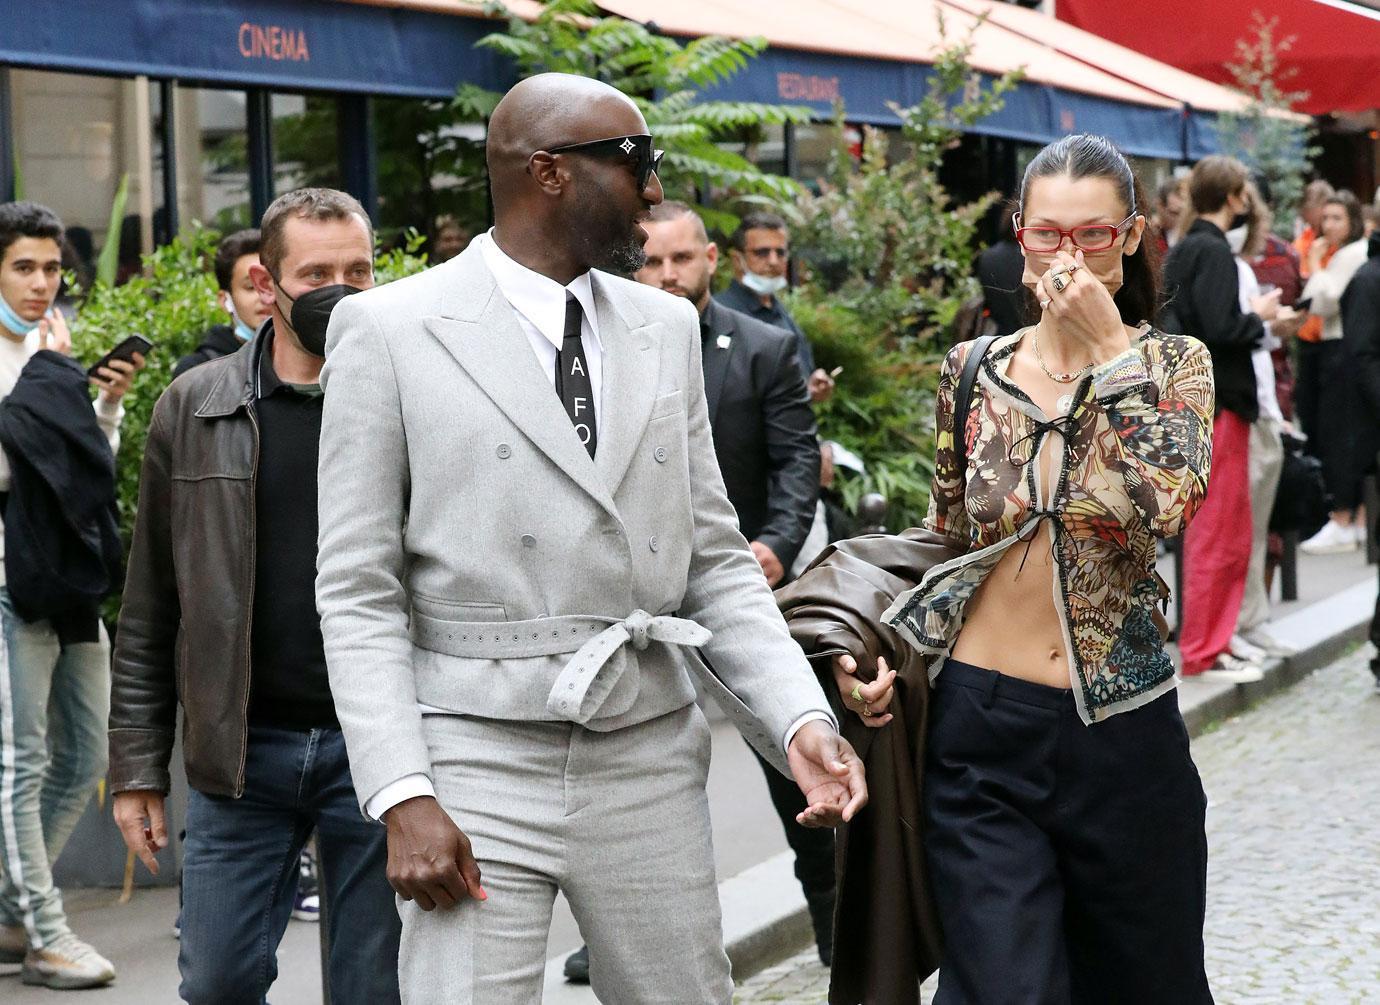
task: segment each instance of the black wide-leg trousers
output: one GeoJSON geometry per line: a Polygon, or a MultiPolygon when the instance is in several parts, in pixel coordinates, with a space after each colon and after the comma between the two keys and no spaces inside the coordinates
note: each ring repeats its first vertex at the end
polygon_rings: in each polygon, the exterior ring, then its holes
{"type": "Polygon", "coordinates": [[[945,942],[936,1005],[1140,1005],[1200,1005],[1213,1002],[1204,968],[1203,933],[1206,891],[1205,797],[1173,690],[1137,709],[1088,726],[1079,719],[1071,691],[1030,683],[950,660],[934,683],[923,794],[927,822],[926,853],[945,942]]]}

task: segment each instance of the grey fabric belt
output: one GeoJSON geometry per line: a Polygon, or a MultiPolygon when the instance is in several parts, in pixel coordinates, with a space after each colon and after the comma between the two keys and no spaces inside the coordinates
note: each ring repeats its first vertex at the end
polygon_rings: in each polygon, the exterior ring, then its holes
{"type": "Polygon", "coordinates": [[[512,659],[574,654],[555,681],[547,700],[547,712],[557,718],[583,724],[597,717],[607,698],[621,678],[628,663],[620,661],[608,670],[609,658],[627,642],[642,651],[652,642],[697,648],[710,642],[713,633],[693,621],[668,615],[654,616],[637,609],[623,619],[598,616],[566,616],[511,622],[459,622],[436,618],[413,610],[411,621],[412,642],[425,650],[468,659],[512,659]]]}

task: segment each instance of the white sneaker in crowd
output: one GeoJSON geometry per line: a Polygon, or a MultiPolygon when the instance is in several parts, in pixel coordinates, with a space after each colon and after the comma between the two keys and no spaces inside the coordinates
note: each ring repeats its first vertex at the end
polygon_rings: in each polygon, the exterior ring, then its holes
{"type": "Polygon", "coordinates": [[[1234,634],[1229,641],[1228,651],[1234,656],[1258,664],[1262,664],[1271,656],[1264,648],[1254,644],[1239,634],[1234,634]]]}
{"type": "Polygon", "coordinates": [[[1280,641],[1269,633],[1264,627],[1259,627],[1248,632],[1243,636],[1245,641],[1264,652],[1267,656],[1284,659],[1296,655],[1298,651],[1296,647],[1280,641]]]}
{"type": "Polygon", "coordinates": [[[1264,673],[1259,663],[1234,655],[1230,652],[1225,652],[1218,655],[1213,665],[1199,675],[1206,680],[1213,680],[1236,684],[1254,683],[1263,679],[1264,673]]]}
{"type": "Polygon", "coordinates": [[[59,990],[73,990],[101,987],[112,982],[116,975],[113,965],[90,946],[68,932],[40,950],[30,949],[24,958],[21,977],[23,983],[59,990]]]}
{"type": "Polygon", "coordinates": [[[1359,523],[1352,526],[1346,526],[1330,519],[1322,529],[1310,538],[1299,545],[1300,550],[1313,555],[1342,554],[1358,550],[1364,542],[1364,529],[1359,523]]]}

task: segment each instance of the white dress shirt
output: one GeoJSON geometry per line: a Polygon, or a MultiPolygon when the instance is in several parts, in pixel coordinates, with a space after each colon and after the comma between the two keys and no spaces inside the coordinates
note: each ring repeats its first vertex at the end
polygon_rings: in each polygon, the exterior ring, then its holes
{"type": "MultiPolygon", "coordinates": [[[[567,290],[580,302],[583,314],[582,341],[594,398],[596,431],[602,415],[602,353],[590,275],[586,272],[565,286],[516,262],[498,247],[491,230],[474,239],[500,291],[513,309],[539,363],[554,389],[556,362],[564,337],[567,290]]],[[[386,785],[368,799],[365,810],[369,817],[379,820],[388,809],[407,799],[435,795],[431,779],[423,773],[412,773],[386,785]]],[[[832,723],[830,717],[821,712],[810,712],[798,719],[787,732],[784,745],[788,749],[795,734],[805,723],[817,719],[832,723]]],[[[442,710],[421,705],[423,714],[447,714],[442,710]]]]}

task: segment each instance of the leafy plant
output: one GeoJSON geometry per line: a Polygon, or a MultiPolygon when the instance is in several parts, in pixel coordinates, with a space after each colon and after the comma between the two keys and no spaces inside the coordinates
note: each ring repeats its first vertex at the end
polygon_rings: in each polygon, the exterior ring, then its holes
{"type": "Polygon", "coordinates": [[[986,86],[968,66],[972,34],[936,53],[926,96],[913,108],[892,107],[901,121],[902,156],[890,158],[887,135],[871,127],[864,130],[861,159],[856,165],[843,139],[843,110],[837,110],[835,126],[839,139],[819,195],[803,194],[796,203],[794,246],[807,249],[808,281],[787,300],[823,367],[842,366],[835,395],[818,409],[821,433],[859,454],[868,466],[865,477],[842,486],[850,505],[864,492],[880,492],[889,498],[889,524],[900,527],[919,523],[927,504],[933,461],[934,387],[953,321],[963,303],[981,293],[972,269],[979,225],[997,195],[991,193],[969,204],[956,205],[939,177],[943,159],[964,131],[999,108],[1020,77],[1012,72],[986,86]]]}
{"type": "MultiPolygon", "coordinates": [[[[810,121],[810,110],[803,107],[705,99],[703,92],[739,72],[768,45],[764,38],[733,39],[711,36],[684,41],[657,33],[640,23],[601,14],[594,0],[549,0],[531,23],[510,13],[498,2],[486,9],[508,15],[508,30],[492,33],[478,44],[511,58],[521,78],[543,72],[565,72],[603,80],[636,101],[665,156],[659,176],[668,198],[694,202],[696,192],[707,190],[734,204],[778,204],[795,198],[800,189],[791,179],[762,172],[750,160],[719,145],[720,141],[751,137],[767,126],[810,121]]],[[[487,117],[501,95],[467,84],[458,91],[453,108],[474,119],[487,117]]],[[[722,208],[708,208],[704,213],[707,226],[727,232],[736,227],[738,217],[722,208]]]]}
{"type": "Polygon", "coordinates": [[[1292,49],[1296,36],[1277,37],[1278,17],[1267,19],[1258,10],[1253,16],[1252,36],[1236,41],[1237,62],[1225,64],[1237,86],[1250,99],[1246,111],[1219,115],[1218,133],[1224,153],[1235,156],[1269,182],[1276,219],[1287,220],[1293,216],[1301,200],[1312,157],[1320,151],[1311,144],[1313,129],[1307,121],[1298,121],[1286,114],[1309,95],[1307,91],[1286,91],[1287,82],[1297,75],[1297,68],[1283,68],[1281,58],[1292,49]]]}
{"type": "Polygon", "coordinates": [[[106,235],[105,243],[99,255],[95,272],[96,281],[111,285],[115,284],[119,263],[120,239],[128,192],[129,174],[123,173],[113,200],[106,235]]]}

